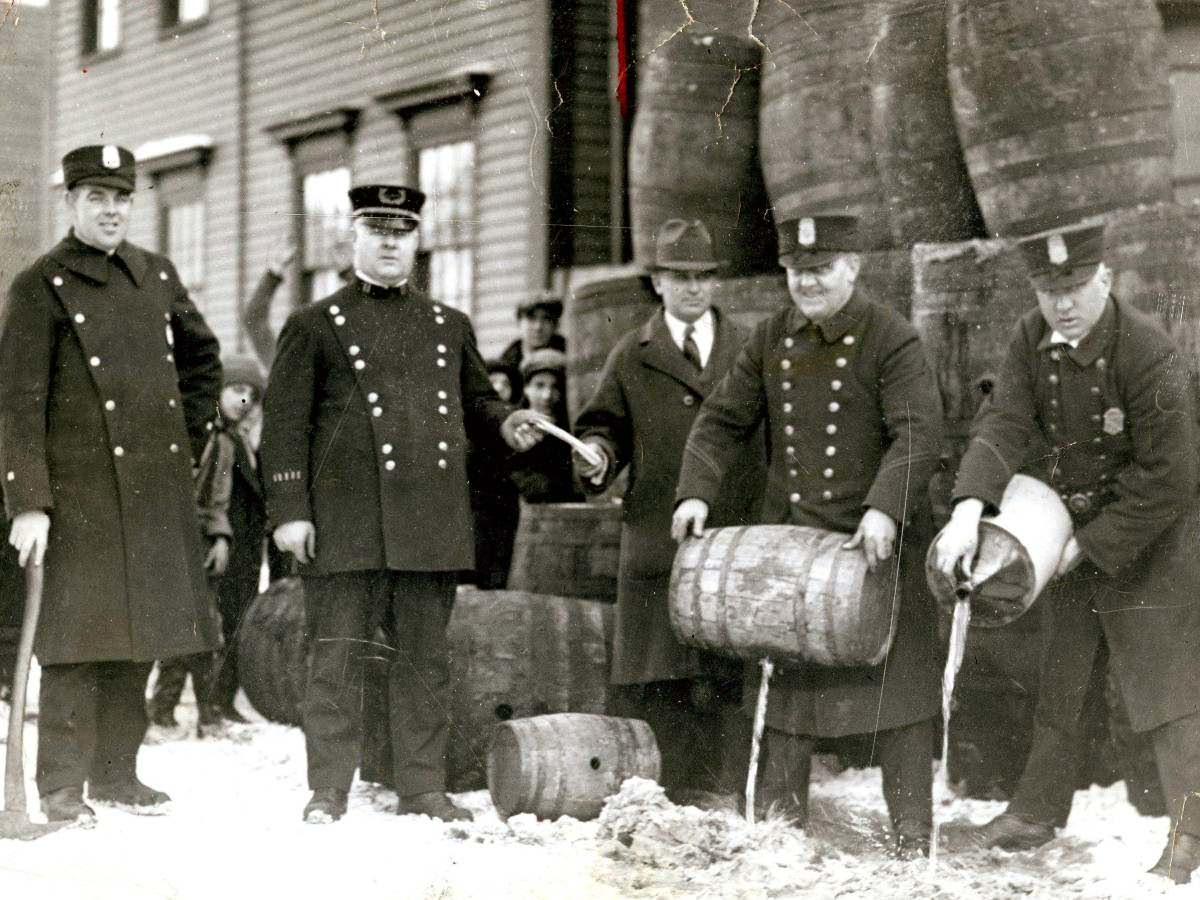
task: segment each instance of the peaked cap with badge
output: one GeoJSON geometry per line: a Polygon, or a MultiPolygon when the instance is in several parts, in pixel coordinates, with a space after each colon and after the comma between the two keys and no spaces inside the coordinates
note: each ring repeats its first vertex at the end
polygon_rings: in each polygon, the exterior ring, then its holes
{"type": "Polygon", "coordinates": [[[1103,259],[1105,227],[1101,224],[1060,230],[1023,239],[1017,244],[1031,281],[1038,290],[1068,290],[1089,282],[1103,259]]]}
{"type": "Polygon", "coordinates": [[[105,186],[131,192],[136,188],[136,167],[134,154],[125,148],[114,145],[92,145],[73,149],[62,158],[63,183],[67,191],[82,183],[105,186]]]}
{"type": "Polygon", "coordinates": [[[426,198],[425,194],[414,188],[399,185],[371,184],[352,188],[349,193],[353,218],[418,220],[426,198]]]}
{"type": "Polygon", "coordinates": [[[827,264],[843,253],[858,252],[867,248],[862,243],[858,216],[837,214],[813,214],[781,222],[777,227],[780,266],[791,268],[817,268],[827,264]]]}

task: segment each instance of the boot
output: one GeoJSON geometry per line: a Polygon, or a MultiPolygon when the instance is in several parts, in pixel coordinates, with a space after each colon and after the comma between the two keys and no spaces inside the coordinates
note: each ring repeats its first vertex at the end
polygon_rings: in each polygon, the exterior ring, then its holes
{"type": "Polygon", "coordinates": [[[1008,850],[1029,850],[1039,847],[1053,839],[1055,835],[1055,827],[1049,824],[1033,821],[1018,814],[1004,812],[975,831],[975,839],[981,845],[987,847],[996,847],[1008,850]]]}
{"type": "Polygon", "coordinates": [[[444,821],[473,821],[471,814],[452,803],[445,793],[436,791],[400,797],[396,811],[398,815],[424,815],[444,821]]]}
{"type": "Polygon", "coordinates": [[[84,802],[82,788],[68,787],[52,791],[41,798],[41,807],[49,822],[78,822],[82,824],[95,823],[96,815],[93,809],[84,802]]]}
{"type": "Polygon", "coordinates": [[[334,788],[319,788],[314,790],[311,798],[303,812],[303,821],[309,824],[329,824],[339,819],[346,813],[348,792],[334,788]]]}
{"type": "Polygon", "coordinates": [[[151,788],[135,778],[109,783],[90,783],[88,792],[91,799],[97,802],[113,804],[119,807],[125,807],[137,812],[165,812],[164,807],[171,802],[170,796],[164,792],[151,788]]]}
{"type": "Polygon", "coordinates": [[[1153,868],[1149,870],[1149,874],[1158,875],[1170,879],[1177,884],[1187,884],[1191,879],[1192,873],[1200,864],[1200,837],[1181,832],[1170,835],[1160,858],[1153,868]]]}
{"type": "Polygon", "coordinates": [[[929,856],[930,848],[930,830],[927,826],[901,821],[896,827],[894,833],[893,857],[900,860],[910,860],[929,856]]]}

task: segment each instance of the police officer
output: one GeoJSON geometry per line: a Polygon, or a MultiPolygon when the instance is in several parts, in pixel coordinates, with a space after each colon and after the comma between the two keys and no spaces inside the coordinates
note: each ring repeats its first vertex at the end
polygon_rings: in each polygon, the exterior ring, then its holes
{"type": "Polygon", "coordinates": [[[686,443],[672,529],[676,540],[702,533],[724,472],[743,449],[742,441],[762,423],[767,430],[769,472],[761,522],[812,526],[851,534],[845,547],[861,551],[872,570],[901,553],[898,626],[888,660],[875,668],[828,668],[790,664],[773,680],[767,712],[762,802],[781,802],[802,823],[806,816],[811,754],[815,739],[874,733],[898,857],[927,853],[931,823],[932,720],[939,707],[939,675],[936,664],[934,607],[924,585],[921,562],[929,512],[921,501],[937,460],[941,420],[938,391],[915,332],[905,320],[856,285],[863,247],[856,216],[806,215],[779,225],[780,257],[794,304],[759,324],[728,375],[705,401],[686,443]]]}
{"type": "Polygon", "coordinates": [[[0,344],[0,467],[13,544],[25,561],[46,562],[44,607],[34,649],[42,666],[37,781],[44,811],[52,821],[93,817],[82,796],[86,780],[91,799],[152,808],[170,799],[136,779],[135,759],[147,725],[142,695],[153,660],[213,650],[216,625],[206,593],[203,557],[191,485],[191,459],[199,456],[222,384],[218,345],[167,259],[126,242],[135,185],[135,159],[126,149],[109,145],[73,149],[62,161],[70,234],[12,282],[0,344]]]}
{"type": "Polygon", "coordinates": [[[449,697],[445,631],[454,598],[457,572],[473,566],[465,455],[467,440],[499,431],[510,447],[526,451],[540,439],[531,410],[515,410],[495,396],[466,315],[422,295],[408,282],[418,244],[417,228],[424,195],[412,188],[370,184],[349,192],[354,218],[354,280],[324,300],[292,313],[281,334],[266,394],[262,452],[269,518],[277,524],[274,541],[302,564],[312,659],[303,713],[312,797],[303,814],[309,823],[330,822],[342,816],[361,748],[362,663],[380,623],[387,622],[398,657],[390,672],[390,696],[400,813],[425,814],[446,820],[470,818],[444,794],[449,697]]]}
{"type": "Polygon", "coordinates": [[[1102,261],[1104,228],[1095,226],[1054,231],[1019,243],[1039,304],[1018,322],[990,403],[980,410],[956,479],[952,519],[936,545],[937,565],[946,575],[969,574],[976,550],[980,515],[995,510],[1011,474],[1021,470],[1040,478],[1061,494],[1075,526],[1045,597],[1044,641],[1032,750],[1008,810],[978,831],[982,844],[1024,850],[1048,842],[1070,814],[1078,755],[1082,750],[1081,709],[1086,687],[1112,667],[1135,730],[1151,734],[1172,823],[1171,838],[1153,872],[1185,882],[1200,860],[1200,805],[1190,793],[1200,787],[1200,675],[1196,654],[1200,641],[1200,605],[1196,604],[1195,552],[1183,513],[1194,505],[1198,481],[1194,399],[1188,371],[1160,324],[1111,295],[1112,273],[1102,261]]]}

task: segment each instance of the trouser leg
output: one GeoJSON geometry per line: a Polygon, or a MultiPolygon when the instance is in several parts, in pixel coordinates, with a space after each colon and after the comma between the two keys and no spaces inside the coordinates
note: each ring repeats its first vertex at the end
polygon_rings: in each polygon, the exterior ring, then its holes
{"type": "Polygon", "coordinates": [[[811,771],[811,759],[815,743],[811,737],[790,734],[767,726],[764,730],[761,750],[759,779],[756,805],[766,809],[772,804],[780,805],[787,814],[797,819],[801,825],[807,821],[809,786],[811,771]]]}
{"type": "Polygon", "coordinates": [[[185,658],[177,657],[172,659],[160,660],[158,674],[149,704],[151,715],[155,716],[173,713],[180,700],[188,674],[188,665],[185,658]]]}
{"type": "Polygon", "coordinates": [[[302,712],[306,746],[309,787],[314,790],[326,788],[348,791],[359,763],[362,738],[362,678],[363,656],[371,650],[370,642],[378,623],[387,587],[387,572],[357,572],[303,577],[307,625],[312,642],[310,666],[302,712]]]}
{"type": "Polygon", "coordinates": [[[211,695],[213,703],[224,708],[232,707],[239,684],[237,666],[237,640],[242,621],[257,592],[259,571],[228,574],[219,582],[217,589],[217,605],[221,615],[223,647],[217,657],[211,695]]]}
{"type": "Polygon", "coordinates": [[[456,574],[452,572],[406,572],[391,572],[392,618],[396,656],[389,673],[389,695],[396,791],[403,797],[446,789],[446,756],[450,721],[449,666],[446,632],[453,606],[456,587],[456,574]]]}
{"type": "Polygon", "coordinates": [[[878,732],[876,749],[881,766],[884,795],[893,828],[898,829],[903,825],[913,826],[920,830],[928,831],[932,826],[932,763],[933,719],[878,732]]]}
{"type": "Polygon", "coordinates": [[[82,791],[95,751],[98,695],[96,682],[98,663],[47,665],[42,667],[39,696],[37,771],[36,777],[39,793],[44,797],[53,791],[65,788],[77,788],[82,791]]]}
{"type": "Polygon", "coordinates": [[[89,769],[88,780],[91,785],[122,783],[136,780],[136,756],[148,726],[144,701],[145,688],[152,664],[127,661],[97,663],[96,745],[89,769]]]}
{"type": "Polygon", "coordinates": [[[1149,733],[1153,741],[1163,793],[1166,800],[1173,830],[1200,838],[1200,713],[1194,713],[1157,727],[1149,733]]]}

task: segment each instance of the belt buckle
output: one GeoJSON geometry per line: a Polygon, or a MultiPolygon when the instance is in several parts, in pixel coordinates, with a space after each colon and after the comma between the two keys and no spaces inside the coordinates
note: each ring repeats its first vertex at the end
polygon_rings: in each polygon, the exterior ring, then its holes
{"type": "Polygon", "coordinates": [[[1077,492],[1070,495],[1067,499],[1067,505],[1071,512],[1078,514],[1083,514],[1087,513],[1092,509],[1093,503],[1093,496],[1087,493],[1081,492],[1077,492]]]}

